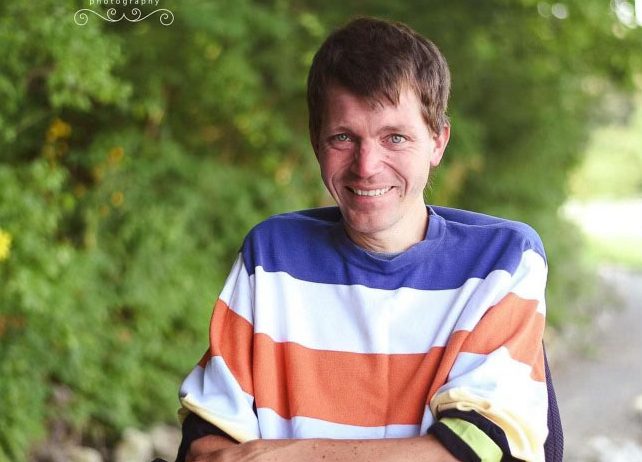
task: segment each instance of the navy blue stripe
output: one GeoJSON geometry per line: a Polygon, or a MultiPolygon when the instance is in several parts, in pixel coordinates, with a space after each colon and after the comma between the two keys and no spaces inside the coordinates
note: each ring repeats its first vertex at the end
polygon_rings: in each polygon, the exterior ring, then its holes
{"type": "Polygon", "coordinates": [[[491,271],[501,269],[513,273],[519,264],[523,251],[530,249],[544,255],[540,239],[532,229],[526,225],[470,212],[437,207],[432,208],[427,238],[400,255],[388,260],[371,255],[351,242],[344,232],[338,207],[302,211],[275,216],[259,224],[248,234],[242,249],[245,266],[251,275],[259,265],[266,272],[285,272],[300,280],[329,284],[361,284],[369,287],[393,290],[403,286],[424,290],[459,288],[469,278],[485,278],[491,271]]]}
{"type": "Polygon", "coordinates": [[[548,425],[549,433],[544,445],[546,462],[562,462],[563,458],[564,441],[563,430],[555,392],[547,359],[546,352],[544,351],[545,370],[548,396],[548,417],[547,421],[548,425]]]}
{"type": "Polygon", "coordinates": [[[460,461],[465,462],[481,462],[481,459],[471,447],[446,425],[440,422],[437,422],[428,429],[428,434],[433,434],[449,452],[460,461]]]}
{"type": "Polygon", "coordinates": [[[501,450],[503,454],[502,462],[514,460],[511,455],[509,444],[505,434],[501,427],[474,411],[462,411],[455,409],[449,409],[438,414],[438,419],[447,418],[457,418],[468,422],[474,425],[481,430],[493,440],[501,450]]]}

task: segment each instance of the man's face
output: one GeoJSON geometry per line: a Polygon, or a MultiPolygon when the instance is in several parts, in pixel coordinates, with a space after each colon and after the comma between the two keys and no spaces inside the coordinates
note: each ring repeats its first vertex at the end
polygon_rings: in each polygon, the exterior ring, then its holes
{"type": "Polygon", "coordinates": [[[449,137],[449,126],[439,134],[431,133],[422,116],[420,103],[414,92],[404,89],[396,106],[383,99],[381,104],[374,104],[369,100],[356,96],[339,86],[333,86],[328,93],[325,112],[316,151],[324,183],[340,208],[348,234],[356,243],[373,250],[401,251],[422,239],[426,224],[426,211],[423,198],[423,191],[427,183],[430,167],[438,166],[449,137]]]}

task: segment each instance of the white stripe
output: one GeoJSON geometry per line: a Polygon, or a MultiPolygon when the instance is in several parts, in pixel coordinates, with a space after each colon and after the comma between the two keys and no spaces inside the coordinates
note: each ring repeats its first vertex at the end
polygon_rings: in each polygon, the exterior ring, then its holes
{"type": "Polygon", "coordinates": [[[542,257],[536,252],[532,250],[527,250],[522,254],[522,258],[512,278],[512,286],[509,290],[524,299],[537,300],[541,303],[538,304],[538,312],[545,315],[545,303],[544,303],[547,274],[547,269],[546,264],[542,257]]]}
{"type": "Polygon", "coordinates": [[[546,269],[540,256],[534,252],[526,251],[515,279],[508,272],[501,270],[491,272],[486,279],[471,278],[458,289],[424,291],[405,287],[391,291],[371,288],[360,285],[332,285],[299,280],[283,272],[266,272],[259,266],[248,282],[243,280],[247,274],[241,263],[233,294],[224,293],[229,299],[230,308],[251,322],[253,317],[255,333],[265,333],[276,342],[295,342],[308,348],[363,353],[397,354],[424,353],[434,346],[444,346],[454,330],[472,330],[489,307],[496,305],[511,289],[520,297],[540,299],[539,310],[544,310],[543,295],[546,269]],[[255,298],[258,308],[254,315],[252,303],[255,298]]]}
{"type": "Polygon", "coordinates": [[[547,435],[547,416],[548,400],[546,383],[534,380],[531,376],[532,368],[511,358],[507,348],[502,347],[488,355],[460,352],[449,374],[447,383],[439,389],[431,401],[430,406],[435,413],[454,407],[464,411],[475,410],[500,426],[506,433],[512,448],[516,445],[521,448],[530,446],[537,447],[547,435]]]}
{"type": "Polygon", "coordinates": [[[197,365],[182,383],[179,394],[182,405],[214,424],[239,441],[244,441],[259,438],[258,422],[253,410],[253,397],[242,390],[222,358],[216,356],[209,359],[205,369],[197,365]]]}
{"type": "Polygon", "coordinates": [[[543,460],[542,448],[548,432],[547,421],[548,403],[546,383],[533,380],[530,376],[531,368],[510,358],[508,350],[503,347],[487,356],[469,353],[459,353],[448,382],[435,394],[430,404],[435,413],[454,408],[465,411],[475,410],[502,428],[507,438],[512,454],[521,460],[543,460]]]}
{"type": "Polygon", "coordinates": [[[453,329],[470,331],[474,329],[488,309],[498,304],[510,292],[523,299],[538,301],[536,311],[545,316],[546,308],[544,299],[547,270],[544,260],[539,254],[532,250],[528,250],[523,253],[519,264],[512,276],[506,271],[498,270],[491,272],[483,281],[475,291],[471,293],[466,302],[467,308],[453,329]]]}
{"type": "MultiPolygon", "coordinates": [[[[298,280],[283,272],[265,272],[260,266],[255,273],[255,282],[261,305],[255,320],[255,332],[265,333],[277,342],[292,341],[310,348],[363,353],[424,353],[433,345],[445,345],[466,299],[456,297],[460,291],[422,291],[406,288],[390,291],[357,285],[332,285],[298,280]]],[[[480,281],[469,281],[463,290],[470,292],[480,281]]]]}
{"type": "Polygon", "coordinates": [[[458,355],[449,375],[447,383],[439,389],[435,396],[449,390],[465,388],[481,399],[487,399],[500,408],[509,409],[525,418],[532,418],[534,423],[543,418],[546,422],[547,396],[547,390],[546,383],[534,380],[531,376],[532,368],[528,365],[513,359],[506,347],[502,347],[487,355],[461,352],[458,355]]]}
{"type": "Polygon", "coordinates": [[[340,424],[313,418],[296,416],[291,419],[286,419],[280,416],[271,409],[267,408],[257,408],[262,439],[303,438],[359,439],[403,438],[419,436],[420,425],[393,425],[369,427],[340,424]]]}
{"type": "Polygon", "coordinates": [[[435,417],[432,413],[431,409],[428,404],[424,410],[423,420],[422,421],[419,434],[422,435],[426,435],[428,430],[433,424],[435,421],[435,417]]]}
{"type": "Polygon", "coordinates": [[[227,278],[219,298],[230,307],[233,307],[234,312],[246,319],[251,325],[253,322],[253,307],[254,295],[253,278],[249,277],[248,273],[243,261],[242,255],[239,255],[232,268],[227,278]]]}

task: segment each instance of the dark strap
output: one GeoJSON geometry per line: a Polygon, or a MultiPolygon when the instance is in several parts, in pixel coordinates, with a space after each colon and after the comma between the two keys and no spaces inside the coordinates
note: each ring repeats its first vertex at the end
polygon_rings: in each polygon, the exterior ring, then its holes
{"type": "Polygon", "coordinates": [[[559,410],[556,397],[551,378],[551,375],[545,351],[544,353],[544,359],[546,380],[548,396],[548,427],[549,433],[544,445],[546,462],[562,462],[563,456],[564,439],[559,410]]]}

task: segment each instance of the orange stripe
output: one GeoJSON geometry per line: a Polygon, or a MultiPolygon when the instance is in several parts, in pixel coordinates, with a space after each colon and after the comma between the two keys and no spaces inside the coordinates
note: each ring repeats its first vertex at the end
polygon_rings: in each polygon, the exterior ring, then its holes
{"type": "MultiPolygon", "coordinates": [[[[458,353],[463,352],[482,354],[488,354],[503,346],[507,347],[512,358],[532,367],[531,377],[538,381],[544,381],[545,377],[543,356],[542,339],[545,323],[545,317],[537,311],[538,301],[523,299],[512,293],[508,293],[501,301],[486,312],[472,332],[468,331],[459,331],[454,333],[449,340],[444,353],[443,366],[444,370],[440,367],[441,374],[436,379],[441,384],[445,383],[447,373],[452,367],[458,353]]],[[[432,387],[430,397],[437,389],[432,387]]]]}
{"type": "Polygon", "coordinates": [[[296,416],[305,416],[345,424],[363,426],[380,426],[394,424],[420,424],[425,405],[445,382],[457,356],[462,351],[487,355],[501,346],[507,346],[513,358],[526,364],[536,364],[532,375],[535,380],[544,381],[543,360],[540,340],[543,329],[544,317],[536,312],[537,302],[522,299],[510,293],[483,316],[473,332],[455,331],[445,347],[434,347],[428,353],[408,354],[371,354],[311,349],[292,342],[276,342],[265,334],[253,334],[253,326],[219,299],[215,305],[210,334],[211,347],[200,363],[203,367],[212,356],[222,356],[244,391],[255,396],[257,407],[270,408],[287,420],[296,416]]]}
{"type": "Polygon", "coordinates": [[[542,346],[542,340],[545,324],[545,319],[543,315],[537,312],[538,301],[523,299],[510,292],[496,305],[489,309],[469,336],[463,346],[461,351],[486,354],[499,348],[503,345],[507,347],[512,358],[533,367],[532,378],[539,381],[545,381],[542,346]]]}
{"type": "Polygon", "coordinates": [[[457,357],[461,350],[461,346],[464,342],[466,338],[470,333],[469,331],[455,331],[450,337],[445,348],[442,348],[441,360],[433,382],[432,382],[427,396],[426,403],[429,404],[431,400],[440,387],[442,387],[445,383],[457,357]]]}
{"type": "Polygon", "coordinates": [[[265,334],[256,334],[255,339],[255,386],[257,407],[268,407],[287,420],[295,416],[306,416],[333,422],[362,426],[380,426],[394,424],[419,424],[422,418],[428,389],[433,380],[441,358],[442,348],[433,348],[428,354],[370,354],[320,350],[313,350],[292,342],[278,343],[265,334]]]}
{"type": "Polygon", "coordinates": [[[253,327],[247,320],[233,311],[220,298],[215,304],[210,327],[210,347],[199,363],[201,367],[205,366],[212,356],[221,356],[242,388],[246,393],[253,394],[252,365],[252,349],[253,327]]]}

